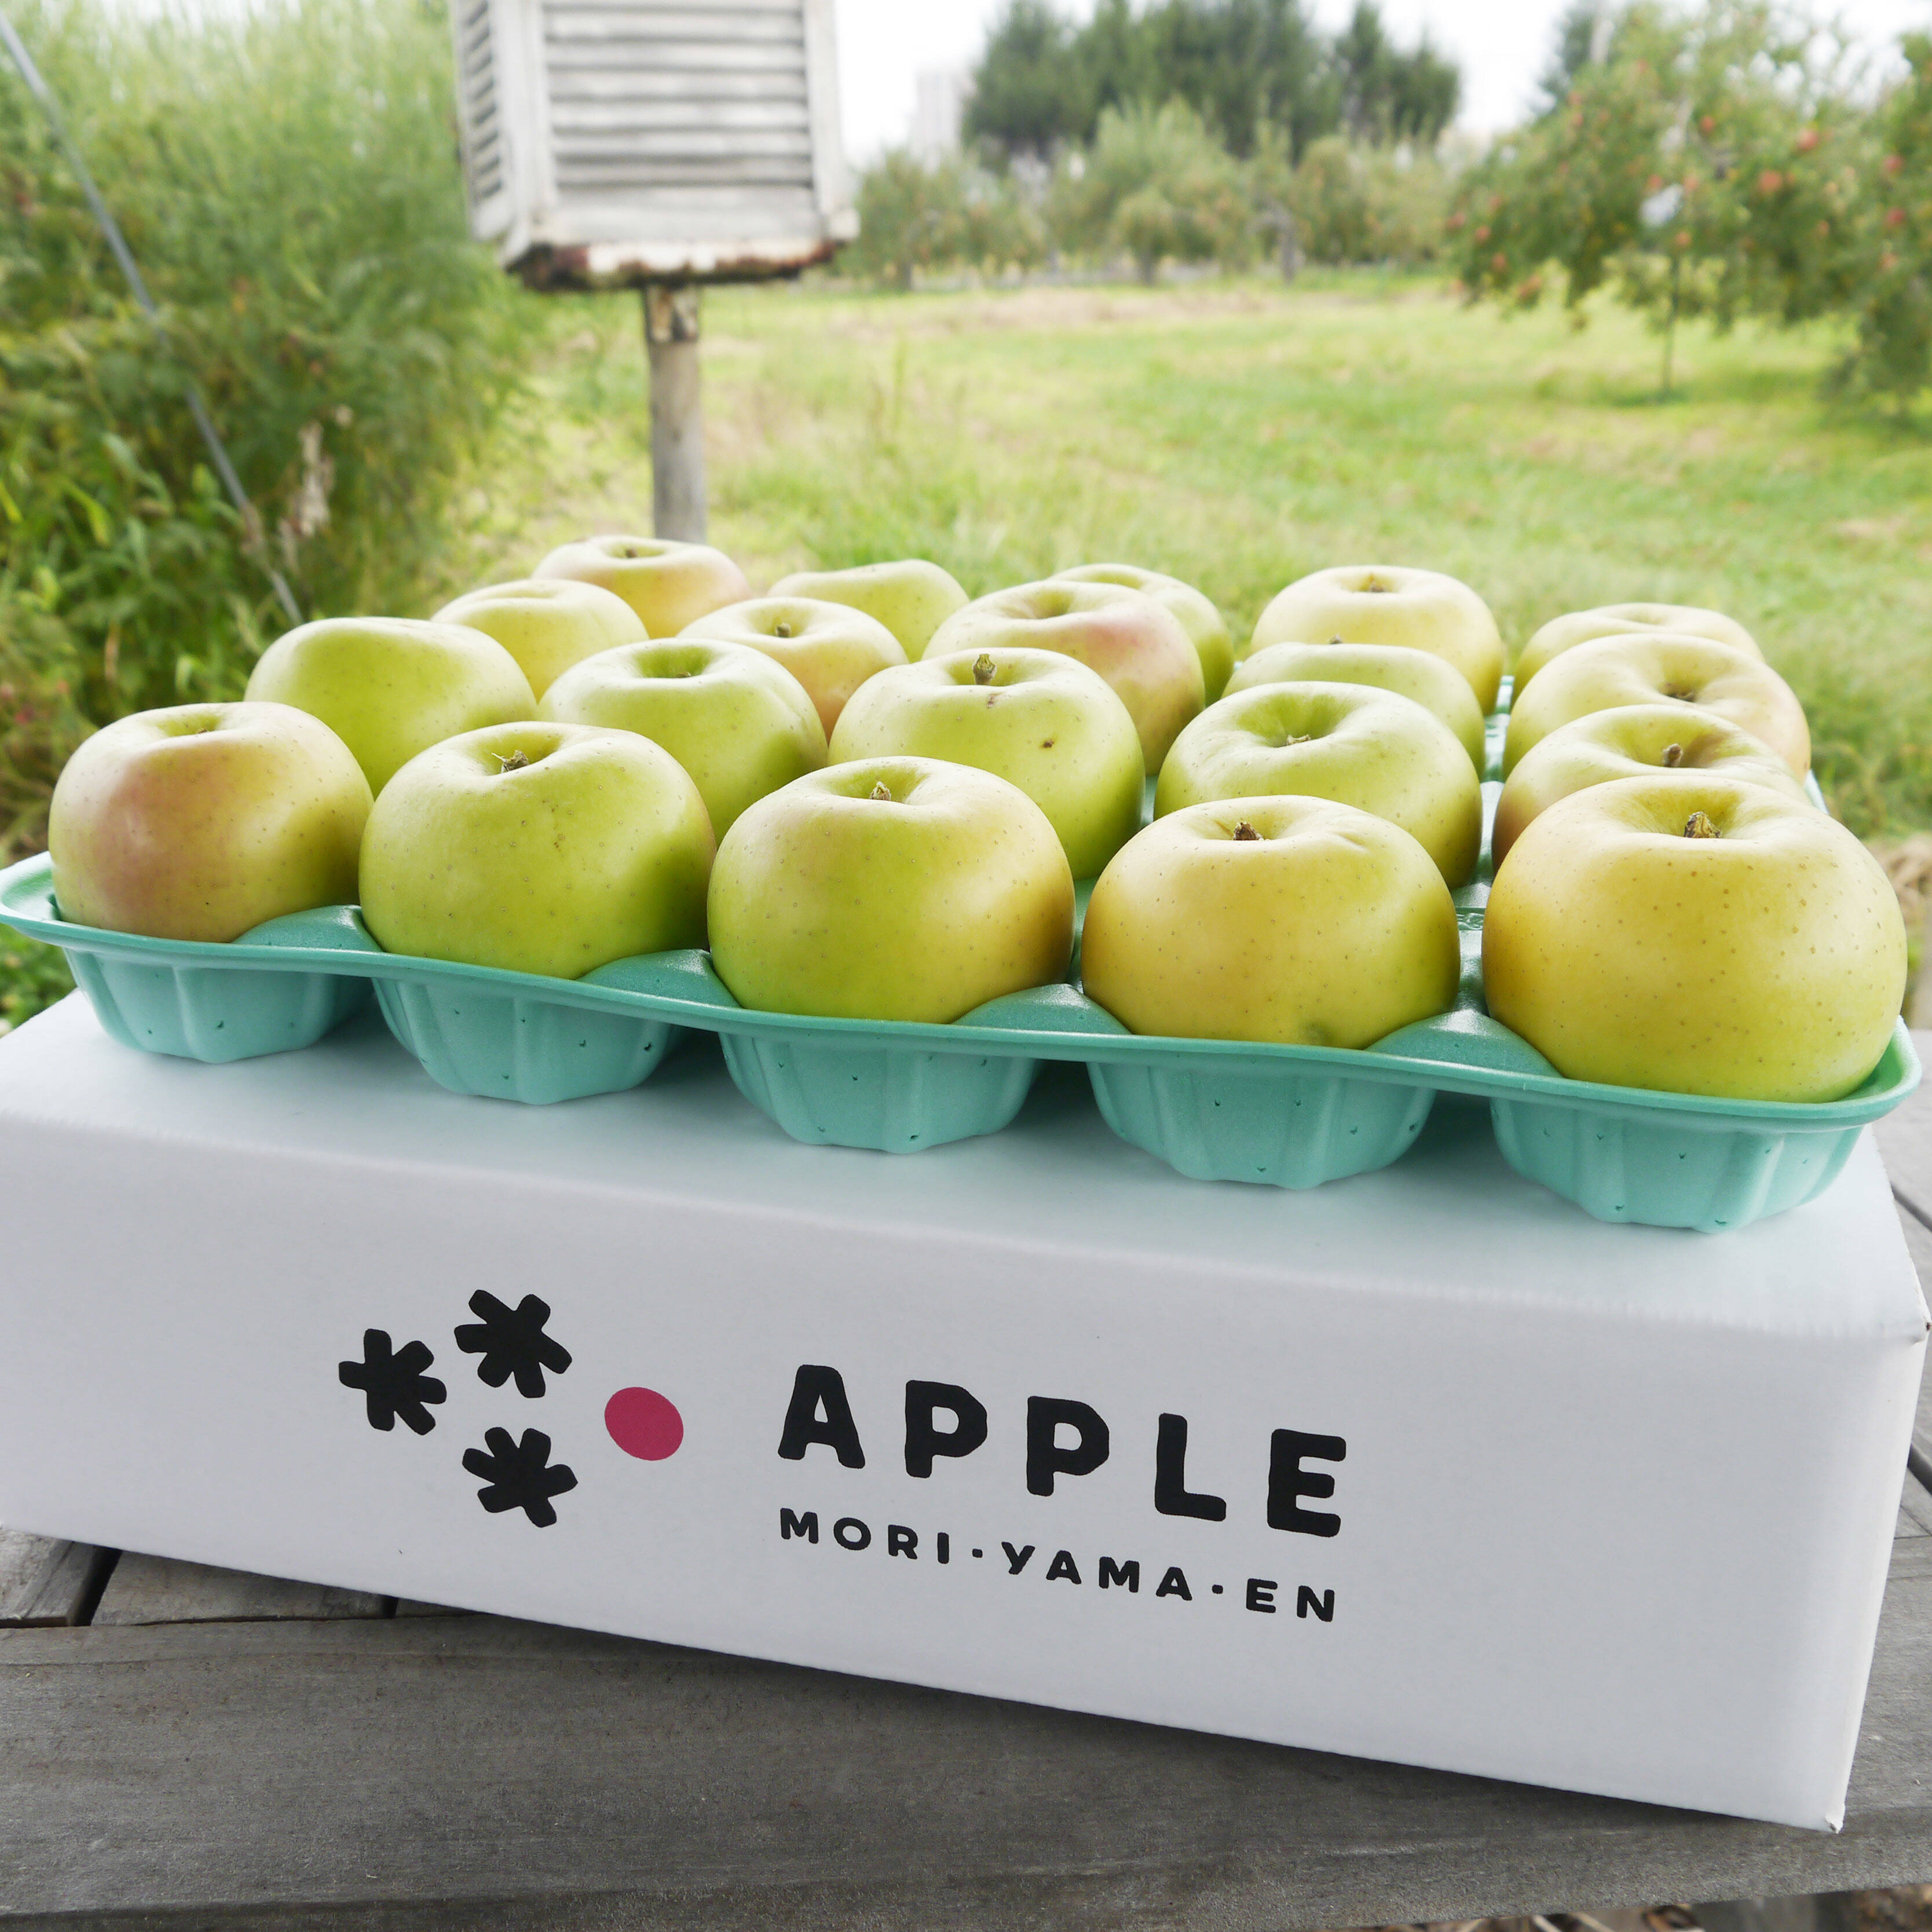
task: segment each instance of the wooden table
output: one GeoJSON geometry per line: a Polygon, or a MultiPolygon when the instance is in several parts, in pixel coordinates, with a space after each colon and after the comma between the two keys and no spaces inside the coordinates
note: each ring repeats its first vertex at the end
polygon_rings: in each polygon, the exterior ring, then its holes
{"type": "MultiPolygon", "coordinates": [[[[1844,1832],[1836,1837],[931,1692],[0,1534],[0,1921],[140,1928],[1184,1928],[1226,1932],[1461,1918],[1594,1905],[1831,1893],[1932,1879],[1932,1381],[1927,1384],[1844,1832]]],[[[1879,1132],[1921,1278],[1932,1282],[1932,1084],[1879,1132]]],[[[1670,1576],[1523,1578],[1559,1618],[1570,1592],[1671,1589],[1670,1576]]]]}

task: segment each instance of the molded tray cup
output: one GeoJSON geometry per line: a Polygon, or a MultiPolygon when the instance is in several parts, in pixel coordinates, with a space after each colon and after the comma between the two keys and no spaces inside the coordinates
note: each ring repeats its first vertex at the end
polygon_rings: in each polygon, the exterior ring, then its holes
{"type": "Polygon", "coordinates": [[[458,1094],[541,1105],[630,1090],[650,1078],[684,1032],[660,1015],[626,1009],[622,1002],[582,995],[577,988],[590,985],[647,994],[680,991],[690,955],[672,954],[614,962],[573,982],[384,952],[354,908],[333,908],[274,921],[246,936],[253,943],[291,947],[330,947],[359,955],[374,977],[376,996],[391,1033],[436,1083],[458,1094]]]}
{"type": "Polygon", "coordinates": [[[367,1004],[370,988],[358,975],[238,965],[236,949],[250,944],[253,932],[230,944],[164,940],[78,925],[62,918],[53,896],[51,860],[44,854],[0,873],[0,916],[25,935],[58,946],[108,1036],[125,1046],[217,1064],[311,1046],[367,1004]]]}
{"type": "Polygon", "coordinates": [[[740,1010],[701,950],[638,956],[568,982],[382,952],[352,907],[321,908],[269,922],[226,946],[164,941],[70,925],[58,917],[44,856],[0,872],[0,921],[63,948],[107,1031],[124,1045],[219,1061],[312,1044],[377,989],[391,1030],[436,1081],[455,1091],[541,1103],[625,1090],[648,1079],[686,1029],[717,1032],[739,1091],[794,1138],[806,1142],[910,1153],[1003,1129],[1019,1110],[1044,1058],[1084,1064],[1102,1114],[1115,1133],[1190,1176],[1303,1188],[1390,1165],[1414,1142],[1438,1094],[1486,1105],[1501,1152],[1514,1169],[1601,1219],[1719,1232],[1802,1204],[1831,1184],[1863,1126],[1898,1106],[1916,1088],[1921,1070],[1903,1022],[1868,1081],[1842,1101],[1809,1105],[1734,1101],[1574,1082],[1481,1010],[1480,882],[1458,897],[1466,969],[1459,1006],[1357,1052],[1133,1036],[1070,983],[1036,988],[989,1003],[949,1028],[813,1018],[740,1010]]]}
{"type": "Polygon", "coordinates": [[[1382,1078],[1354,1078],[1324,1069],[1304,1072],[1280,1063],[1226,1063],[1191,1069],[1177,1056],[1174,1065],[1089,1063],[1090,1081],[1102,1117],[1116,1134],[1190,1178],[1305,1189],[1390,1166],[1412,1146],[1430,1115],[1434,1090],[1382,1078]]]}
{"type": "Polygon", "coordinates": [[[437,1084],[454,1093],[542,1105],[626,1090],[640,1086],[658,1070],[680,1034],[679,1029],[654,1018],[574,1006],[540,992],[504,994],[460,982],[424,977],[382,980],[376,988],[382,1014],[394,1036],[437,1084]]]}
{"type": "Polygon", "coordinates": [[[1801,1204],[1823,1190],[1841,1169],[1862,1130],[1855,1125],[1821,1131],[1763,1132],[1740,1129],[1732,1124],[1614,1107],[1496,1098],[1490,1104],[1494,1133],[1504,1158],[1520,1174],[1543,1184],[1600,1220],[1721,1232],[1801,1204]]]}
{"type": "Polygon", "coordinates": [[[123,1045],[166,1055],[220,1064],[311,1046],[368,1002],[368,983],[344,975],[161,963],[91,951],[76,944],[62,947],[76,982],[88,998],[105,1032],[123,1045]]]}
{"type": "Polygon", "coordinates": [[[1564,1079],[1538,1050],[1486,1016],[1465,1008],[1389,1036],[1370,1052],[1439,1060],[1448,1078],[1452,1066],[1486,1073],[1482,1088],[1499,1150],[1512,1168],[1604,1221],[1722,1232],[1804,1204],[1826,1188],[1845,1164],[1863,1126],[1894,1107],[1916,1088],[1921,1070],[1902,1022],[1876,1068],[1857,1090],[1836,1102],[1809,1104],[1748,1101],[1598,1085],[1564,1079]]]}
{"type": "Polygon", "coordinates": [[[727,1069],[740,1093],[793,1138],[802,1142],[907,1154],[998,1131],[1013,1120],[1034,1082],[1040,1063],[1032,1058],[929,1048],[913,1042],[874,1044],[860,1039],[802,1031],[789,1036],[720,1031],[727,1069]]]}

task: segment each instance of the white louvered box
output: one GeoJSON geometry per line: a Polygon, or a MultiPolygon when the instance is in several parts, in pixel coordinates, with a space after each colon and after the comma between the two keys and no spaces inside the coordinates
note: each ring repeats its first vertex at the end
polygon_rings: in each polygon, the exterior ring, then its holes
{"type": "Polygon", "coordinates": [[[857,233],[839,138],[832,0],[457,0],[454,8],[458,104],[472,233],[497,244],[500,261],[535,285],[596,288],[668,281],[738,280],[796,272],[857,233]]]}

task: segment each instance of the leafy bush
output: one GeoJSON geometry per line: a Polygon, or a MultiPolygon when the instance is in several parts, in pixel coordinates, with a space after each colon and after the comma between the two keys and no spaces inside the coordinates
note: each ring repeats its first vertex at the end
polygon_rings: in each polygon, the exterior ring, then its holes
{"type": "MultiPolygon", "coordinates": [[[[370,605],[406,608],[418,554],[453,476],[514,380],[520,298],[466,235],[454,142],[447,21],[417,0],[273,0],[249,13],[150,16],[99,0],[29,0],[16,16],[163,309],[164,337],[134,306],[42,116],[9,68],[0,73],[0,610],[16,694],[58,685],[93,722],[152,704],[236,695],[260,645],[284,626],[262,566],[273,559],[310,614],[370,605]],[[245,532],[211,476],[183,398],[190,374],[200,383],[265,527],[245,532]]],[[[0,818],[16,841],[37,766],[21,790],[8,759],[0,818]]],[[[0,738],[34,737],[43,724],[15,710],[0,716],[0,738]]]]}
{"type": "Polygon", "coordinates": [[[14,938],[11,934],[0,931],[0,1035],[5,1033],[72,990],[74,983],[62,954],[55,948],[14,938]]]}
{"type": "Polygon", "coordinates": [[[80,656],[64,624],[31,593],[10,595],[0,588],[0,772],[5,776],[0,796],[0,861],[39,848],[44,841],[46,806],[61,766],[90,728],[76,701],[81,675],[80,656]]]}
{"type": "MultiPolygon", "coordinates": [[[[238,696],[256,654],[285,625],[263,567],[271,559],[287,574],[306,613],[414,607],[419,562],[454,477],[513,386],[531,304],[466,238],[452,119],[448,24],[433,0],[263,0],[253,9],[167,16],[96,0],[26,0],[13,12],[163,310],[163,334],[134,304],[38,105],[0,59],[0,862],[39,847],[54,777],[90,727],[154,704],[238,696]],[[262,523],[246,531],[210,472],[184,398],[190,376],[200,383],[262,523]]],[[[58,953],[0,936],[0,1026],[26,1018],[69,985],[58,953]]]]}

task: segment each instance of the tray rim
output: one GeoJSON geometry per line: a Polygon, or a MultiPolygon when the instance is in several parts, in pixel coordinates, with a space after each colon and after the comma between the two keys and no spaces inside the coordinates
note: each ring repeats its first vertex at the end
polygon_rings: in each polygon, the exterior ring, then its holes
{"type": "Polygon", "coordinates": [[[437,980],[490,994],[654,1019],[711,1033],[806,1039],[875,1052],[904,1049],[1128,1066],[1156,1061],[1193,1063],[1189,1071],[1305,1072],[1420,1087],[1485,1100],[1533,1101],[1617,1115],[1664,1112],[1688,1131],[1839,1132],[1870,1123],[1902,1103],[1918,1086],[1922,1068],[1901,1016],[1877,1066],[1859,1090],[1834,1101],[1814,1102],[1738,1100],[1573,1080],[1562,1076],[1380,1050],[1151,1035],[1066,1028],[879,1021],[788,1013],[739,1006],[718,981],[724,1000],[699,1000],[423,957],[370,950],[166,940],[76,925],[60,917],[52,899],[50,855],[41,853],[0,871],[0,921],[27,937],[59,947],[168,968],[318,973],[372,980],[437,980]],[[1865,1090],[1892,1062],[1897,1070],[1882,1087],[1865,1090]]]}

